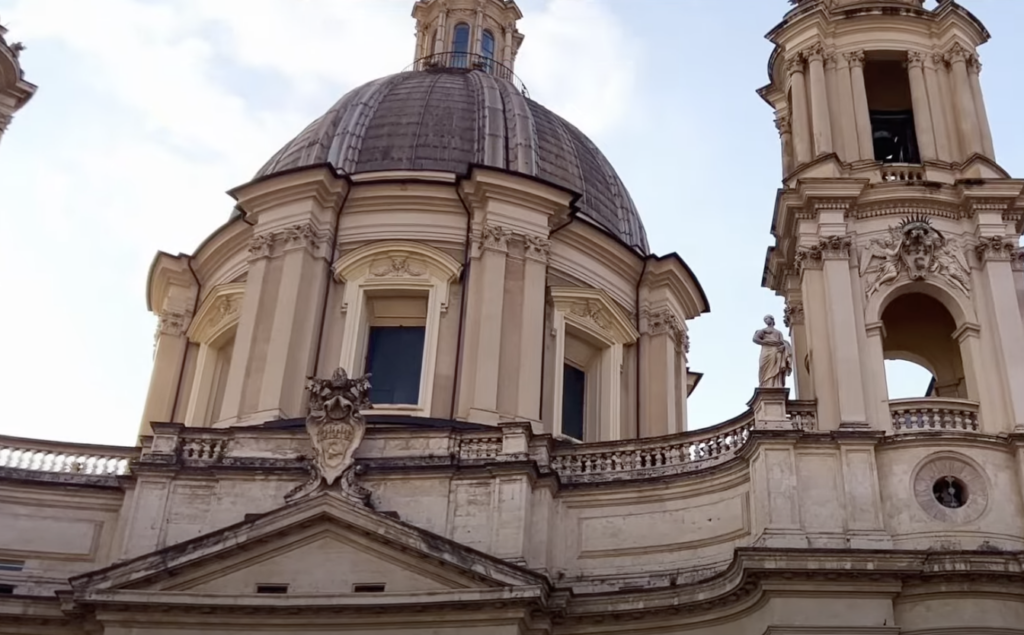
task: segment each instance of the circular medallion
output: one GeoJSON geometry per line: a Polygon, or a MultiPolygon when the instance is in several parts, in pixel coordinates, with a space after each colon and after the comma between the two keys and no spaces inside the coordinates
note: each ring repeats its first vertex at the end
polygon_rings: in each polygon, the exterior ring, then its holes
{"type": "Polygon", "coordinates": [[[928,515],[940,521],[956,524],[970,523],[980,517],[987,507],[988,499],[988,490],[985,477],[977,467],[965,457],[952,454],[946,454],[936,457],[931,457],[918,468],[913,479],[914,494],[919,504],[928,515]]]}

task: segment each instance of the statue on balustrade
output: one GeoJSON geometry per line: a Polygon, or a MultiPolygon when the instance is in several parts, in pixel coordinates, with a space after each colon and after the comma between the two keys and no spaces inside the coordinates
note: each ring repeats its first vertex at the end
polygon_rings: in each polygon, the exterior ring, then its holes
{"type": "Polygon", "coordinates": [[[309,435],[313,451],[310,467],[310,479],[289,493],[286,498],[292,500],[332,486],[341,478],[340,488],[342,493],[368,504],[370,493],[354,482],[355,473],[354,454],[365,434],[366,424],[362,411],[371,408],[369,374],[351,379],[343,368],[338,368],[330,379],[308,378],[307,383],[309,410],[306,421],[306,428],[309,435]]]}
{"type": "Polygon", "coordinates": [[[761,352],[759,360],[759,387],[766,388],[784,388],[786,379],[791,373],[793,356],[791,346],[784,338],[782,333],[775,328],[775,321],[772,315],[765,315],[764,320],[766,327],[755,332],[753,342],[761,347],[761,352]]]}

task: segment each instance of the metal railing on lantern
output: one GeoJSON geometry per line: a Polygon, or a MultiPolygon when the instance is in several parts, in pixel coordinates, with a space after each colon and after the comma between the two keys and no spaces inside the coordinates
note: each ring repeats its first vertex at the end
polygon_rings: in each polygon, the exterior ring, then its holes
{"type": "Polygon", "coordinates": [[[416,71],[461,71],[465,72],[477,70],[487,73],[511,83],[524,97],[529,98],[529,92],[524,84],[510,68],[489,57],[479,54],[450,51],[430,55],[416,60],[413,64],[406,68],[403,72],[416,71]]]}

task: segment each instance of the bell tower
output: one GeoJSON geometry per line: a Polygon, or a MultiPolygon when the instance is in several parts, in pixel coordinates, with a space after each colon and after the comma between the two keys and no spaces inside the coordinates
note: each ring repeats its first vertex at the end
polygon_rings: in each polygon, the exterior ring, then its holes
{"type": "Polygon", "coordinates": [[[793,0],[795,6],[767,36],[776,46],[769,63],[769,83],[758,92],[773,109],[781,140],[783,185],[777,196],[772,227],[775,245],[768,249],[763,284],[786,299],[786,320],[794,345],[797,398],[815,401],[820,429],[870,429],[900,432],[923,427],[984,431],[991,434],[1024,430],[1024,257],[1018,247],[1024,215],[1024,181],[1012,178],[998,165],[983,96],[977,48],[989,40],[989,32],[969,11],[949,0],[928,11],[921,0],[793,0]],[[884,362],[888,359],[908,360],[929,369],[935,380],[920,400],[889,400],[884,362]]]}
{"type": "Polygon", "coordinates": [[[0,23],[0,140],[13,119],[14,114],[26,104],[35,92],[36,86],[26,81],[20,63],[20,56],[25,47],[21,42],[8,42],[5,38],[8,30],[0,23]]]}

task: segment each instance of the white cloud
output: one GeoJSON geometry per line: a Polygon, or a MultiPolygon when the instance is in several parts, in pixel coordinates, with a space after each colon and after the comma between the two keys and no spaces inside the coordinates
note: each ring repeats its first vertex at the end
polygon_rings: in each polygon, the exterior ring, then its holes
{"type": "MultiPolygon", "coordinates": [[[[0,312],[0,397],[4,404],[0,434],[103,443],[132,443],[150,378],[154,318],[145,311],[145,275],[155,251],[188,252],[228,217],[232,203],[222,192],[245,181],[280,145],[355,84],[402,69],[413,61],[412,0],[11,0],[0,0],[0,12],[15,38],[30,45],[23,57],[28,79],[40,85],[39,93],[18,117],[0,147],[0,294],[22,308],[0,312]]],[[[594,0],[552,0],[534,8],[524,1],[526,41],[518,71],[539,99],[595,137],[616,124],[629,108],[636,55],[625,34],[604,5],[594,0]]]]}

